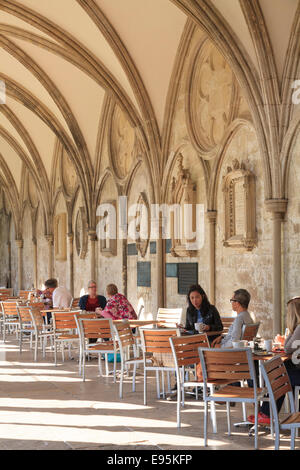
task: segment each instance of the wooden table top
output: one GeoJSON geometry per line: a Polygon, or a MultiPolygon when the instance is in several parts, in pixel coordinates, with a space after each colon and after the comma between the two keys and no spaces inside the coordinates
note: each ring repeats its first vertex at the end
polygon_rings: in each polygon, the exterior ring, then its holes
{"type": "MultiPolygon", "coordinates": [[[[153,320],[138,320],[131,319],[127,320],[132,327],[135,326],[145,326],[147,325],[164,323],[166,321],[159,320],[161,321],[153,320]]],[[[114,323],[120,323],[124,321],[121,319],[119,320],[113,320],[114,323]]]]}
{"type": "Polygon", "coordinates": [[[266,361],[273,358],[275,356],[280,356],[282,359],[284,361],[291,358],[291,355],[287,354],[284,350],[280,351],[277,351],[271,352],[267,354],[255,354],[255,352],[253,352],[253,360],[264,361],[266,361]]]}

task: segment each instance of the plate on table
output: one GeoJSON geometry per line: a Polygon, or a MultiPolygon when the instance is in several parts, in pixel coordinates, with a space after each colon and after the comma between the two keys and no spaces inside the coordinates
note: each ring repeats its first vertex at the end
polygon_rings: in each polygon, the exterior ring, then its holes
{"type": "Polygon", "coordinates": [[[260,356],[266,356],[271,354],[272,353],[265,351],[260,350],[256,351],[253,351],[254,354],[260,356]]]}

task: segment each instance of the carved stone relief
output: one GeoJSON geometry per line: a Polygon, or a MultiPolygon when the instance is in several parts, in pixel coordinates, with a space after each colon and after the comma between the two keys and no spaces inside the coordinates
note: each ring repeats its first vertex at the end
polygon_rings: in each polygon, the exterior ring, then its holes
{"type": "Polygon", "coordinates": [[[129,173],[134,162],[135,156],[136,137],[134,128],[130,124],[123,112],[118,106],[115,106],[112,118],[110,133],[110,150],[112,165],[116,176],[121,179],[125,178],[129,173]]]}
{"type": "Polygon", "coordinates": [[[232,121],[237,111],[239,101],[237,84],[233,74],[229,66],[223,57],[214,46],[206,41],[199,49],[193,62],[189,85],[189,91],[187,95],[186,111],[187,115],[187,123],[190,137],[195,147],[199,151],[204,154],[203,158],[211,158],[210,154],[220,143],[224,135],[226,129],[232,121]]]}
{"type": "Polygon", "coordinates": [[[88,245],[88,231],[86,215],[85,211],[83,207],[79,207],[76,217],[75,224],[75,243],[77,254],[83,260],[86,256],[88,245]]]}
{"type": "Polygon", "coordinates": [[[101,202],[101,214],[99,214],[98,230],[97,232],[100,239],[100,250],[102,255],[107,256],[117,256],[117,229],[116,225],[117,215],[117,207],[116,200],[108,200],[110,201],[101,202]]]}
{"type": "Polygon", "coordinates": [[[172,242],[171,253],[174,256],[186,257],[197,256],[197,250],[193,249],[193,245],[196,241],[196,236],[192,237],[196,230],[196,185],[192,182],[189,170],[183,168],[183,158],[180,153],[177,160],[177,177],[173,177],[171,192],[171,204],[174,205],[175,210],[171,212],[171,238],[172,242]]]}
{"type": "Polygon", "coordinates": [[[246,169],[244,164],[235,159],[233,162],[233,167],[227,167],[227,173],[223,179],[223,185],[222,189],[224,194],[225,214],[225,238],[223,242],[224,246],[239,248],[244,248],[248,251],[251,251],[257,243],[256,226],[256,206],[255,183],[255,175],[250,171],[246,169]]]}
{"type": "Polygon", "coordinates": [[[136,242],[136,246],[138,251],[142,257],[145,257],[149,243],[150,221],[150,209],[146,194],[143,192],[141,192],[137,203],[137,222],[138,220],[137,228],[137,232],[140,234],[136,242]]]}

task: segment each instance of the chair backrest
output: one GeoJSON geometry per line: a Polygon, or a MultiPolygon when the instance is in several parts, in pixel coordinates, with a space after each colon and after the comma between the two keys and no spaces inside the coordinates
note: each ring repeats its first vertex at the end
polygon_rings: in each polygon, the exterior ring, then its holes
{"type": "Polygon", "coordinates": [[[290,401],[291,408],[291,412],[295,412],[294,404],[293,393],[289,377],[285,366],[281,358],[281,357],[276,356],[271,359],[267,361],[261,363],[261,368],[263,377],[268,390],[268,392],[275,419],[278,419],[278,416],[276,402],[279,398],[287,394],[288,393],[290,401]]]}
{"type": "Polygon", "coordinates": [[[106,340],[106,345],[112,344],[114,341],[114,336],[113,323],[111,319],[87,319],[78,317],[79,323],[83,338],[90,339],[88,338],[101,339],[106,340]]]}
{"type": "Polygon", "coordinates": [[[12,301],[10,302],[1,302],[2,306],[2,310],[4,315],[7,316],[18,316],[18,312],[17,308],[18,304],[17,302],[12,301]]]}
{"type": "Polygon", "coordinates": [[[135,340],[133,336],[132,330],[128,321],[123,321],[125,322],[119,322],[114,324],[114,328],[116,333],[117,340],[121,350],[129,346],[132,346],[135,342],[135,340]]]}
{"type": "Polygon", "coordinates": [[[202,349],[200,347],[198,351],[200,356],[203,377],[204,381],[211,382],[218,380],[230,380],[232,383],[247,379],[253,379],[254,388],[256,389],[256,380],[254,364],[252,357],[252,353],[250,348],[234,349],[212,349],[206,348],[202,349]]]}
{"type": "Polygon", "coordinates": [[[25,323],[31,323],[32,321],[31,312],[30,314],[31,308],[29,307],[21,306],[17,306],[17,309],[21,323],[21,325],[25,323]]]}
{"type": "Polygon", "coordinates": [[[179,367],[197,364],[200,362],[200,359],[198,351],[199,348],[209,348],[209,342],[206,333],[201,334],[193,335],[190,336],[170,337],[169,340],[172,350],[175,362],[175,364],[179,367]]]}
{"type": "Polygon", "coordinates": [[[72,299],[71,308],[76,308],[76,310],[79,306],[80,297],[76,298],[74,298],[72,299]]]}
{"type": "Polygon", "coordinates": [[[157,314],[156,320],[159,321],[163,321],[163,326],[167,327],[168,328],[176,328],[176,325],[181,323],[182,322],[183,310],[182,308],[159,308],[157,314]]]}
{"type": "Polygon", "coordinates": [[[140,329],[141,333],[141,337],[143,345],[143,353],[172,353],[171,346],[168,338],[175,336],[179,336],[179,329],[169,329],[165,328],[163,329],[140,329]]]}
{"type": "Polygon", "coordinates": [[[53,327],[54,331],[64,330],[71,329],[76,329],[77,327],[74,315],[74,312],[61,312],[55,311],[57,312],[52,312],[53,323],[53,327]]]}
{"type": "Polygon", "coordinates": [[[258,323],[248,324],[243,325],[242,330],[241,340],[252,341],[257,335],[259,329],[260,323],[259,321],[258,323]]]}
{"type": "Polygon", "coordinates": [[[74,313],[74,318],[76,323],[76,327],[77,327],[79,333],[81,333],[81,327],[79,321],[79,319],[97,319],[98,317],[96,313],[97,312],[84,312],[80,311],[74,313]]]}
{"type": "Polygon", "coordinates": [[[32,320],[34,326],[36,330],[43,330],[44,326],[45,325],[43,316],[41,312],[40,308],[35,307],[35,304],[33,304],[30,308],[30,313],[32,320]]]}
{"type": "Polygon", "coordinates": [[[13,288],[1,288],[0,290],[0,294],[2,294],[6,296],[6,295],[9,296],[9,297],[13,295],[13,288]]]}
{"type": "Polygon", "coordinates": [[[227,333],[231,325],[234,321],[236,317],[234,316],[221,316],[221,319],[223,326],[224,333],[227,333]]]}
{"type": "Polygon", "coordinates": [[[30,300],[30,295],[32,294],[34,297],[34,291],[30,290],[20,290],[19,293],[19,298],[24,298],[22,299],[30,300]]]}

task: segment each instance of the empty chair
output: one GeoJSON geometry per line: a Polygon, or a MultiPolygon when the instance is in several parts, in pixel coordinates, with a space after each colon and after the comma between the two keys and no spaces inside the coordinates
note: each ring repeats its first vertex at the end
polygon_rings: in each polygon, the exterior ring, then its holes
{"type": "Polygon", "coordinates": [[[3,342],[5,342],[6,338],[6,329],[8,328],[9,330],[13,328],[18,333],[20,326],[20,321],[18,312],[17,308],[18,304],[18,302],[1,302],[2,308],[2,318],[1,318],[3,337],[3,342]]]}
{"type": "Polygon", "coordinates": [[[183,309],[181,308],[159,308],[157,314],[156,320],[162,322],[162,324],[158,326],[162,327],[171,328],[176,328],[178,324],[181,324],[183,315],[183,309]]]}
{"type": "Polygon", "coordinates": [[[190,336],[170,337],[169,339],[174,358],[176,371],[177,385],[177,425],[179,428],[181,424],[180,415],[181,407],[184,403],[184,389],[187,387],[195,387],[197,392],[198,387],[202,387],[203,384],[198,381],[196,375],[196,365],[200,363],[200,359],[198,351],[199,348],[209,348],[208,336],[204,333],[190,336]],[[194,380],[186,380],[186,368],[189,368],[194,365],[194,369],[188,371],[194,373],[194,380]]]}
{"type": "Polygon", "coordinates": [[[81,332],[81,328],[79,322],[79,318],[84,319],[94,319],[98,318],[97,314],[94,312],[78,312],[74,313],[74,318],[76,323],[77,329],[77,331],[79,335],[79,375],[81,375],[82,363],[82,362],[83,340],[81,332]]]}
{"type": "Polygon", "coordinates": [[[169,329],[166,328],[162,329],[141,329],[141,335],[144,363],[144,404],[147,405],[147,371],[156,371],[157,393],[157,397],[160,398],[159,372],[162,372],[162,378],[163,396],[164,394],[164,378],[163,373],[168,371],[168,388],[170,388],[169,372],[175,372],[175,365],[169,338],[173,336],[179,336],[179,329],[169,329]],[[147,360],[152,353],[152,361],[151,365],[148,365],[149,361],[147,360]]]}
{"type": "Polygon", "coordinates": [[[19,293],[19,297],[20,299],[29,300],[34,297],[34,291],[30,290],[20,290],[19,293]]]}
{"type": "Polygon", "coordinates": [[[13,288],[1,288],[0,290],[0,294],[5,295],[3,296],[11,297],[13,294],[13,288]]]}
{"type": "Polygon", "coordinates": [[[135,391],[135,381],[137,364],[140,364],[144,362],[143,356],[137,357],[137,349],[135,343],[135,338],[133,335],[132,330],[128,321],[124,321],[119,323],[115,323],[114,326],[116,333],[116,339],[119,347],[121,359],[120,387],[119,395],[121,399],[123,395],[123,385],[124,371],[128,366],[133,365],[132,391],[135,391]],[[131,357],[131,349],[132,351],[133,357],[131,357]]]}
{"type": "Polygon", "coordinates": [[[34,329],[33,334],[35,339],[34,360],[37,361],[38,355],[38,348],[39,342],[42,342],[42,352],[44,358],[46,354],[46,350],[47,340],[50,339],[51,346],[53,346],[53,342],[54,334],[53,327],[49,325],[45,325],[43,316],[41,312],[39,307],[32,306],[30,309],[30,313],[32,320],[32,324],[34,329]]]}
{"type": "Polygon", "coordinates": [[[17,309],[19,316],[20,325],[19,332],[19,347],[20,355],[22,352],[23,334],[26,333],[26,334],[30,334],[30,344],[32,347],[32,335],[34,331],[33,323],[32,318],[30,311],[30,307],[18,306],[17,305],[17,309]]]}
{"type": "Polygon", "coordinates": [[[207,446],[207,428],[208,402],[225,401],[227,409],[227,418],[228,434],[230,435],[231,431],[230,427],[230,402],[251,403],[255,405],[255,423],[254,427],[255,443],[255,449],[257,449],[258,441],[258,411],[259,401],[263,401],[265,389],[257,388],[255,369],[250,348],[236,349],[217,349],[199,348],[200,357],[204,384],[203,388],[204,412],[204,445],[207,446]],[[208,384],[218,380],[224,380],[230,383],[222,387],[218,390],[213,391],[213,393],[208,394],[208,384]],[[241,387],[230,385],[236,382],[243,382],[250,379],[253,383],[253,387],[241,387]]]}
{"type": "Polygon", "coordinates": [[[101,354],[105,354],[106,360],[106,373],[109,374],[107,359],[107,354],[112,352],[114,359],[113,373],[114,383],[116,380],[116,363],[117,345],[115,339],[115,331],[113,327],[112,319],[86,319],[78,317],[80,341],[81,341],[81,353],[82,373],[83,381],[85,381],[85,364],[86,354],[93,353],[98,354],[99,371],[101,376],[102,374],[101,354]],[[88,344],[87,340],[91,338],[99,340],[95,343],[88,344]]]}
{"type": "Polygon", "coordinates": [[[260,323],[259,321],[258,323],[248,324],[243,325],[242,330],[241,340],[252,341],[257,335],[259,329],[260,323]]]}
{"type": "Polygon", "coordinates": [[[54,355],[55,365],[57,365],[57,345],[61,345],[62,357],[63,362],[64,360],[64,347],[67,343],[69,346],[69,358],[70,356],[70,350],[71,344],[75,341],[79,342],[79,334],[73,332],[77,327],[74,315],[75,312],[56,312],[52,312],[53,323],[54,341],[54,355]]]}
{"type": "Polygon", "coordinates": [[[274,423],[275,437],[275,450],[279,450],[280,442],[280,429],[286,429],[291,431],[291,450],[294,450],[295,446],[295,438],[296,432],[300,427],[300,412],[296,412],[294,398],[291,384],[285,365],[280,357],[274,357],[271,359],[261,364],[262,373],[266,386],[268,390],[274,423]],[[288,396],[291,413],[289,416],[280,421],[279,420],[276,401],[287,394],[288,396]]]}

